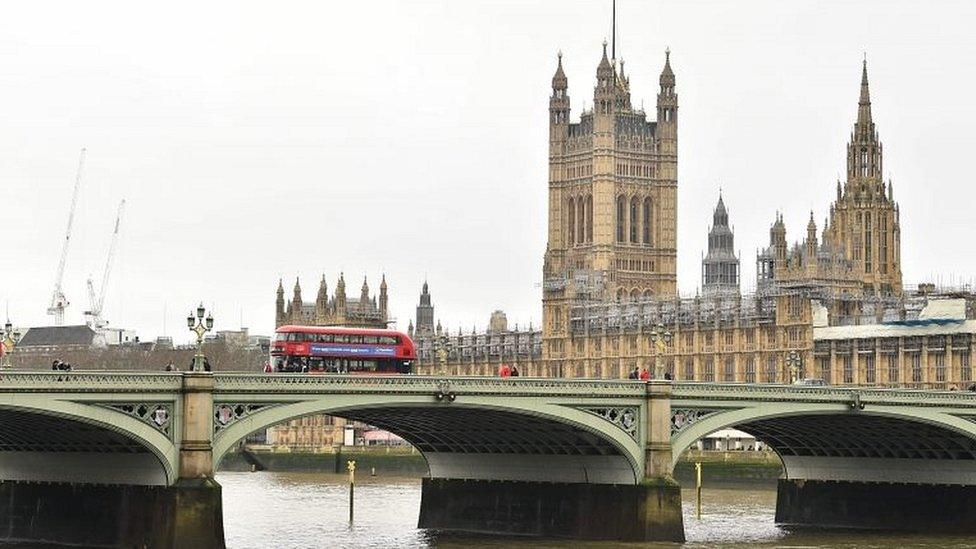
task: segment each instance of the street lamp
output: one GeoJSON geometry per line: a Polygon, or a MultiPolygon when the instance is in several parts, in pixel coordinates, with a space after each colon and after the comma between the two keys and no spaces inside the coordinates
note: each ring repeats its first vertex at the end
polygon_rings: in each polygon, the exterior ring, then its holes
{"type": "Polygon", "coordinates": [[[670,331],[667,330],[663,324],[658,323],[653,329],[650,335],[650,339],[655,345],[656,350],[655,357],[655,364],[654,379],[661,379],[664,377],[662,371],[662,355],[667,345],[671,342],[673,337],[670,331]]]}
{"type": "Polygon", "coordinates": [[[794,383],[797,381],[800,369],[802,365],[802,359],[798,352],[794,350],[790,350],[787,354],[785,362],[789,369],[790,375],[790,383],[794,383]]]}
{"type": "Polygon", "coordinates": [[[0,334],[0,359],[0,369],[7,369],[11,368],[9,353],[19,341],[21,334],[14,331],[11,321],[7,320],[3,330],[0,334]]]}
{"type": "Polygon", "coordinates": [[[202,349],[203,340],[206,333],[212,330],[214,321],[212,315],[208,313],[204,319],[206,311],[202,303],[196,308],[196,317],[192,311],[187,318],[187,325],[190,331],[196,333],[197,337],[197,350],[193,360],[192,371],[197,372],[205,371],[205,356],[202,349]]]}

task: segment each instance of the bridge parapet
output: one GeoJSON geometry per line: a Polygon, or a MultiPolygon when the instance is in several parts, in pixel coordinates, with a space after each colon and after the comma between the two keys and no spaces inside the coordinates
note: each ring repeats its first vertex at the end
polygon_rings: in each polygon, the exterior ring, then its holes
{"type": "Polygon", "coordinates": [[[678,382],[673,385],[672,400],[679,400],[769,402],[850,403],[857,397],[863,404],[905,405],[923,407],[945,407],[976,408],[976,393],[967,391],[931,391],[912,389],[894,389],[870,387],[810,386],[763,384],[712,383],[678,382]]]}
{"type": "Polygon", "coordinates": [[[459,395],[489,395],[600,398],[643,398],[646,394],[646,382],[611,380],[570,380],[551,378],[503,378],[479,376],[464,377],[440,376],[367,376],[286,374],[263,375],[239,374],[214,374],[216,393],[255,394],[367,394],[432,395],[445,388],[459,395]]]}
{"type": "Polygon", "coordinates": [[[87,393],[133,393],[167,393],[179,392],[182,385],[182,373],[101,372],[89,371],[65,372],[17,372],[5,371],[0,374],[0,392],[87,393]]]}

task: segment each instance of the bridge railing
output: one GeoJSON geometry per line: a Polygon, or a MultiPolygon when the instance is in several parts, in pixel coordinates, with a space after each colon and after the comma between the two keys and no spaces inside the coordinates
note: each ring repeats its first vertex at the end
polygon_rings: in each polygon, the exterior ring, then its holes
{"type": "Polygon", "coordinates": [[[564,396],[605,397],[642,397],[646,395],[646,383],[626,380],[616,380],[510,377],[506,378],[479,376],[435,376],[401,375],[396,376],[366,375],[250,374],[214,373],[216,393],[380,393],[395,391],[401,394],[434,394],[438,392],[452,392],[460,394],[514,394],[564,396]]]}
{"type": "Polygon", "coordinates": [[[823,386],[698,382],[675,382],[672,389],[672,400],[694,399],[726,400],[756,400],[822,402],[850,402],[857,398],[864,402],[947,406],[976,407],[976,392],[896,388],[849,386],[823,386]]]}
{"type": "Polygon", "coordinates": [[[168,373],[159,373],[84,371],[60,372],[30,372],[0,371],[0,392],[174,392],[179,391],[182,385],[182,374],[178,372],[168,373]]]}

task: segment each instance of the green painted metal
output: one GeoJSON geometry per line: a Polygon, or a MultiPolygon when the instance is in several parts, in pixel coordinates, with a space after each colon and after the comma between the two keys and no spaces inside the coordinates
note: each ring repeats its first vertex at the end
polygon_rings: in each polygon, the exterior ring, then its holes
{"type": "MultiPolygon", "coordinates": [[[[340,376],[219,374],[214,376],[213,451],[215,463],[248,434],[288,420],[314,414],[341,415],[359,410],[409,407],[420,410],[480,410],[505,412],[569,425],[600,438],[621,453],[633,469],[635,482],[643,476],[647,424],[647,383],[627,380],[604,380],[420,376],[340,376]]],[[[795,416],[862,414],[925,423],[976,439],[976,393],[845,387],[821,387],[677,382],[672,385],[672,463],[699,438],[726,427],[762,419],[795,416]]],[[[0,408],[68,418],[120,433],[146,446],[160,461],[170,483],[177,481],[183,417],[181,373],[37,372],[4,372],[0,379],[0,408]],[[151,409],[138,407],[165,407],[167,419],[164,427],[152,421],[151,409]]]]}

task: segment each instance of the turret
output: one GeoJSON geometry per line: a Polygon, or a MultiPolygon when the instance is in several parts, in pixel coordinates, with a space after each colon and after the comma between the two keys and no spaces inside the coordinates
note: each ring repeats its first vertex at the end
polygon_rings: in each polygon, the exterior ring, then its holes
{"type": "Polygon", "coordinates": [[[552,128],[568,125],[570,112],[570,99],[568,95],[568,80],[564,72],[562,64],[562,52],[557,53],[557,68],[552,79],[552,94],[550,98],[550,123],[552,128]]]}
{"type": "Polygon", "coordinates": [[[320,282],[320,286],[317,294],[315,311],[317,322],[324,323],[328,313],[328,294],[326,276],[323,274],[320,282]]]}
{"type": "Polygon", "coordinates": [[[286,322],[284,292],[282,280],[279,277],[279,285],[276,294],[276,328],[282,325],[286,322]]]}
{"type": "Polygon", "coordinates": [[[379,311],[382,318],[385,322],[388,318],[387,316],[388,310],[388,291],[387,283],[385,279],[385,274],[383,274],[381,280],[379,300],[379,311]]]}
{"type": "Polygon", "coordinates": [[[597,84],[594,90],[594,112],[597,114],[609,114],[613,111],[614,100],[616,93],[616,73],[608,58],[606,49],[608,44],[604,40],[603,45],[603,54],[596,73],[597,80],[597,84]]]}
{"type": "Polygon", "coordinates": [[[775,258],[778,262],[785,261],[787,250],[785,225],[781,214],[777,212],[776,219],[770,230],[770,243],[775,252],[775,258]]]}
{"type": "MultiPolygon", "coordinates": [[[[300,312],[302,305],[301,289],[300,287],[299,280],[296,276],[296,281],[293,292],[292,310],[297,312],[294,314],[300,314],[300,312]]],[[[294,321],[297,319],[291,319],[294,321]]]]}
{"type": "Polygon", "coordinates": [[[365,309],[369,306],[370,300],[369,289],[366,276],[364,276],[363,283],[361,287],[360,304],[361,308],[365,309]]]}
{"type": "Polygon", "coordinates": [[[807,259],[812,261],[815,260],[818,246],[817,227],[814,220],[813,211],[810,212],[810,218],[807,227],[807,237],[805,245],[807,259]]]}
{"type": "Polygon", "coordinates": [[[335,305],[335,314],[344,319],[346,312],[346,298],[344,276],[341,272],[337,283],[334,301],[335,305]]]}
{"type": "Polygon", "coordinates": [[[670,64],[670,50],[666,50],[666,60],[665,65],[659,77],[660,90],[658,96],[658,123],[676,123],[677,119],[677,95],[675,92],[675,75],[670,64]]]}

